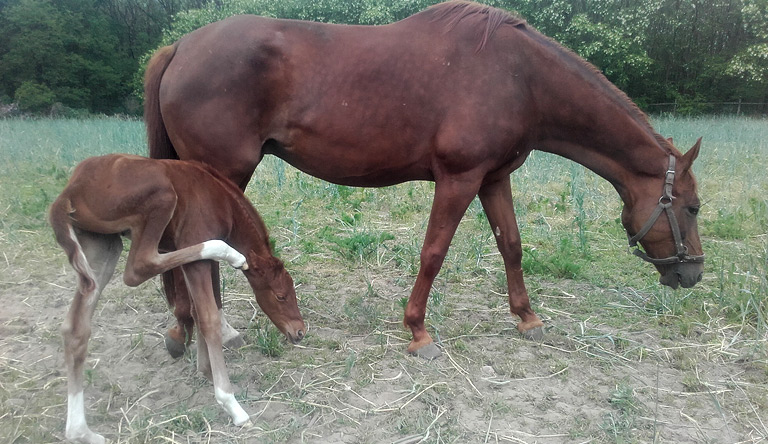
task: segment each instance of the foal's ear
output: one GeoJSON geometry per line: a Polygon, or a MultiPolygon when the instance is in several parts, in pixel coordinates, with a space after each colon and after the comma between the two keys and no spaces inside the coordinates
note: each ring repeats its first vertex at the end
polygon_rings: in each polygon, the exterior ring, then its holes
{"type": "Polygon", "coordinates": [[[248,264],[250,269],[256,272],[263,277],[272,275],[267,273],[274,273],[281,268],[282,262],[278,259],[272,256],[264,257],[260,256],[252,250],[248,252],[248,264]]]}
{"type": "Polygon", "coordinates": [[[681,171],[685,171],[689,170],[693,163],[696,159],[698,157],[702,138],[700,137],[696,142],[693,147],[684,154],[681,159],[681,171]]]}
{"type": "Polygon", "coordinates": [[[269,265],[268,260],[263,258],[255,253],[253,250],[250,250],[247,255],[247,261],[250,269],[264,276],[269,265]]]}

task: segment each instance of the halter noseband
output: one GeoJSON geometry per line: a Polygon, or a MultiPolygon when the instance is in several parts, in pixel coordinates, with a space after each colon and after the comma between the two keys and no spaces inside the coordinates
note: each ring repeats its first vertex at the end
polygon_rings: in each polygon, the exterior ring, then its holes
{"type": "Polygon", "coordinates": [[[678,223],[672,207],[672,201],[676,198],[672,195],[672,191],[675,175],[676,158],[670,153],[669,162],[669,166],[666,174],[663,192],[656,208],[640,231],[630,238],[628,233],[629,247],[635,247],[633,254],[648,262],[657,265],[665,265],[690,262],[693,263],[704,263],[704,255],[689,256],[687,247],[683,244],[678,223]],[[642,239],[650,230],[658,219],[662,212],[666,212],[671,228],[676,248],[676,255],[665,258],[654,258],[650,257],[638,247],[638,241],[642,239]]]}

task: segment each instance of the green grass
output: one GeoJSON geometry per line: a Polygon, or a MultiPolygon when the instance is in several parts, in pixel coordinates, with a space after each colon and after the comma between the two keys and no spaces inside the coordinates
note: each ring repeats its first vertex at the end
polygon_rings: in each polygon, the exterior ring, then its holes
{"type": "MultiPolygon", "coordinates": [[[[260,411],[266,403],[299,422],[270,418],[256,421],[259,439],[300,441],[302,425],[321,424],[353,428],[363,419],[347,406],[372,409],[361,397],[383,404],[368,390],[385,382],[397,389],[386,401],[397,407],[414,398],[408,410],[366,413],[394,436],[429,435],[427,442],[484,441],[486,428],[510,411],[529,416],[549,411],[564,401],[553,385],[612,372],[653,360],[678,375],[676,392],[706,395],[713,382],[729,388],[715,394],[720,404],[727,395],[748,401],[736,413],[749,415],[767,405],[768,393],[755,388],[768,385],[768,235],[768,123],[764,120],[728,118],[653,118],[655,127],[684,151],[703,135],[703,148],[695,167],[703,203],[699,226],[707,259],[704,280],[694,288],[674,291],[660,286],[654,268],[627,253],[626,236],[619,220],[621,202],[611,185],[576,163],[536,151],[512,177],[515,205],[524,246],[524,269],[533,307],[548,322],[550,341],[544,349],[519,340],[507,307],[504,269],[481,205],[473,201],[461,223],[428,300],[427,328],[452,357],[425,364],[402,356],[411,335],[401,325],[402,314],[416,275],[434,189],[432,182],[414,182],[381,189],[340,187],[308,176],[270,155],[258,167],[247,193],[266,222],[277,250],[296,282],[301,309],[310,328],[301,348],[288,346],[274,326],[257,310],[239,273],[224,270],[225,310],[237,306],[245,319],[235,326],[246,333],[248,346],[229,364],[238,369],[236,385],[250,387],[243,404],[249,412],[260,411]],[[440,395],[450,392],[467,403],[462,407],[488,416],[477,435],[462,428],[463,415],[442,410],[440,395]],[[735,385],[699,371],[701,366],[743,365],[752,385],[735,385]],[[544,394],[504,397],[502,391],[529,377],[538,377],[544,394]],[[488,389],[478,374],[492,366],[501,385],[488,389]],[[509,404],[512,399],[531,401],[532,409],[509,404]],[[587,360],[586,371],[573,360],[587,360]]],[[[113,152],[145,153],[142,122],[114,120],[0,120],[0,266],[22,261],[24,270],[0,279],[0,290],[35,285],[41,289],[33,297],[48,297],[69,271],[45,221],[45,213],[78,161],[89,156],[113,152]]],[[[618,385],[585,395],[585,401],[602,409],[597,419],[585,411],[566,424],[541,425],[592,442],[647,442],[654,439],[645,418],[657,415],[647,397],[650,383],[620,377],[618,385]]],[[[25,442],[60,440],[62,420],[46,410],[15,414],[3,404],[23,406],[16,391],[27,390],[61,411],[65,383],[60,374],[43,389],[36,382],[46,380],[13,361],[9,370],[0,370],[0,421],[25,442]]],[[[204,437],[209,424],[227,422],[220,410],[203,409],[213,399],[207,393],[179,404],[130,414],[129,435],[139,441],[171,440],[174,434],[204,437]]],[[[163,310],[156,284],[108,296],[105,310],[163,310]]],[[[126,342],[118,355],[144,353],[153,363],[164,357],[150,350],[164,321],[137,321],[148,330],[117,329],[126,342]]],[[[123,419],[116,403],[133,404],[128,386],[85,408],[104,432],[123,419]]],[[[90,392],[106,387],[121,387],[106,365],[89,362],[90,392]]],[[[57,354],[59,318],[33,330],[57,354]]],[[[194,378],[194,362],[181,363],[182,375],[211,392],[210,385],[194,378]]],[[[151,377],[149,389],[164,393],[165,376],[151,377]]],[[[49,302],[65,311],[69,296],[49,302]]],[[[2,328],[22,329],[9,320],[2,328]]]]}

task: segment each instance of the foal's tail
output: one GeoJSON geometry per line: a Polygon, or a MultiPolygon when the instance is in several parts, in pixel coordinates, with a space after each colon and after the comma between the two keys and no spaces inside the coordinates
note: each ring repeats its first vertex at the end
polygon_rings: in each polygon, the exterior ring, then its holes
{"type": "Polygon", "coordinates": [[[57,241],[67,255],[70,263],[77,273],[79,278],[79,283],[78,287],[81,292],[85,294],[90,294],[95,291],[97,285],[94,276],[94,272],[87,260],[82,248],[75,234],[74,229],[70,221],[70,215],[74,212],[70,199],[59,197],[52,205],[49,211],[49,222],[52,227],[57,241]]]}
{"type": "Polygon", "coordinates": [[[160,159],[178,159],[178,156],[168,136],[161,112],[159,97],[159,89],[162,78],[176,51],[176,44],[160,48],[152,57],[149,62],[145,73],[144,88],[145,99],[144,108],[144,118],[148,137],[149,157],[160,159]]]}

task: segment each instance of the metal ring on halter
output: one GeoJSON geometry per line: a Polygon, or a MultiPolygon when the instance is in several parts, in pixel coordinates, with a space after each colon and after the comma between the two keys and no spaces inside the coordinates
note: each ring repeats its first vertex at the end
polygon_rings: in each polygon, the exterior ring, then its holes
{"type": "Polygon", "coordinates": [[[659,199],[657,207],[642,228],[633,236],[628,235],[629,247],[635,247],[633,254],[648,262],[658,265],[665,265],[681,263],[703,263],[705,255],[689,255],[687,246],[683,244],[681,235],[679,225],[672,209],[672,203],[675,198],[672,194],[672,190],[675,174],[675,166],[676,160],[674,155],[670,154],[669,165],[666,175],[663,193],[659,199]],[[651,229],[655,224],[662,212],[666,212],[672,232],[677,254],[666,258],[653,258],[649,256],[638,247],[638,243],[651,229]]]}

